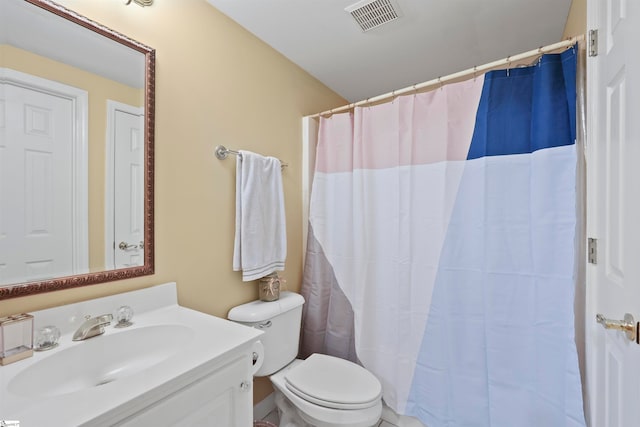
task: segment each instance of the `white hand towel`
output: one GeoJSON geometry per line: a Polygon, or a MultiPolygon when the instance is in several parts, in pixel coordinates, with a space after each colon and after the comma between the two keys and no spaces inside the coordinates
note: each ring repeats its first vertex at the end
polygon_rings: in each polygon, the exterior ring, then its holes
{"type": "Polygon", "coordinates": [[[237,159],[236,180],[236,225],[233,264],[233,271],[242,271],[243,282],[259,279],[275,271],[283,271],[286,255],[286,229],[284,199],[280,161],[273,157],[266,157],[247,151],[241,150],[237,159]]]}

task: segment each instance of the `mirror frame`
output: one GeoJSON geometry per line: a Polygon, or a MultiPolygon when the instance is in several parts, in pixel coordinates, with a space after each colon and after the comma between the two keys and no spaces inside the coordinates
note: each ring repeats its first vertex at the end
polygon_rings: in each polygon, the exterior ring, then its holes
{"type": "Polygon", "coordinates": [[[144,126],[145,132],[144,171],[144,262],[142,266],[61,277],[50,280],[27,282],[0,286],[0,300],[102,283],[154,274],[154,144],[155,112],[155,49],[151,48],[49,0],[23,0],[29,3],[48,11],[71,22],[86,28],[145,55],[145,94],[144,105],[145,111],[144,126]]]}

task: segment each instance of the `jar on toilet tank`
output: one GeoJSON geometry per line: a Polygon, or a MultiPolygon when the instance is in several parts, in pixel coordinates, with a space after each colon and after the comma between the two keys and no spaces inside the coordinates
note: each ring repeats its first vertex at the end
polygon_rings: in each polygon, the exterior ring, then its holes
{"type": "Polygon", "coordinates": [[[274,301],[278,300],[280,296],[280,292],[281,282],[284,282],[284,279],[278,276],[275,272],[258,280],[259,295],[259,299],[267,302],[274,301]]]}

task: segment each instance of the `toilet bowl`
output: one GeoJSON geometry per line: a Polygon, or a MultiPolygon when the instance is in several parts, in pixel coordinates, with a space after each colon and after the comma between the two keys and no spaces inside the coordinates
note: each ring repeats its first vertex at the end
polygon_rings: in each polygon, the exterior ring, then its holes
{"type": "Polygon", "coordinates": [[[269,376],[275,391],[276,402],[281,418],[280,427],[369,427],[378,424],[382,411],[382,388],[378,379],[371,373],[359,365],[346,360],[321,354],[314,354],[303,360],[295,358],[298,352],[299,336],[303,296],[290,292],[282,292],[279,300],[270,302],[255,301],[232,308],[227,317],[231,320],[260,329],[265,332],[261,339],[263,350],[263,360],[258,360],[255,376],[269,376]]]}
{"type": "MultiPolygon", "coordinates": [[[[272,375],[270,379],[277,393],[281,393],[287,401],[293,405],[299,416],[308,425],[316,427],[334,427],[338,426],[361,427],[369,427],[377,424],[382,413],[381,390],[379,381],[371,374],[359,366],[345,360],[318,354],[314,354],[306,360],[297,359],[283,369],[272,375]],[[308,362],[312,362],[318,357],[325,357],[350,364],[356,368],[355,375],[349,375],[346,369],[333,370],[329,368],[316,369],[322,365],[316,363],[306,366],[308,362]],[[300,374],[312,373],[319,374],[327,384],[317,384],[313,374],[304,379],[300,374]],[[341,379],[333,381],[339,374],[341,379]],[[296,387],[299,382],[304,387],[296,387]],[[302,381],[309,381],[308,385],[302,381]],[[367,376],[371,378],[361,378],[367,376]]],[[[328,361],[323,360],[322,364],[328,361]]]]}

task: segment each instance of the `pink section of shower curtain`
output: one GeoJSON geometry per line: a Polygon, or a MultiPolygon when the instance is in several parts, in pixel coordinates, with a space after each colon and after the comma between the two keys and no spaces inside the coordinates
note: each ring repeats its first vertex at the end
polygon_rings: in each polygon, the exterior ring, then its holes
{"type": "Polygon", "coordinates": [[[398,97],[393,102],[373,107],[357,107],[353,113],[338,114],[320,120],[332,120],[332,126],[320,126],[316,171],[328,173],[351,171],[355,169],[380,169],[411,165],[429,164],[447,161],[466,160],[475,123],[468,120],[469,115],[474,115],[478,104],[470,103],[468,99],[479,99],[484,79],[475,79],[448,86],[445,90],[436,90],[425,93],[398,97]],[[395,140],[395,146],[387,142],[395,140]],[[440,142],[448,141],[447,145],[440,142]]]}

